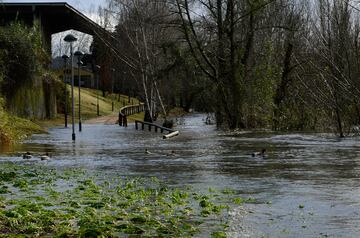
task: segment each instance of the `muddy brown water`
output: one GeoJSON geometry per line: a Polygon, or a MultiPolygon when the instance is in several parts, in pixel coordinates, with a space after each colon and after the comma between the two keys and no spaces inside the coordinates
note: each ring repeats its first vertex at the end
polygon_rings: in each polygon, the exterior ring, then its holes
{"type": "Polygon", "coordinates": [[[97,171],[106,171],[119,176],[157,176],[170,185],[190,185],[201,191],[207,191],[209,187],[217,189],[232,188],[241,196],[254,198],[257,202],[232,211],[229,237],[360,237],[360,137],[353,137],[339,140],[333,134],[280,134],[257,132],[226,133],[204,123],[206,115],[197,114],[186,117],[177,128],[180,132],[180,136],[169,140],[162,140],[161,135],[146,131],[136,131],[133,125],[123,128],[116,125],[83,125],[83,133],[76,132],[77,139],[74,144],[71,140],[71,129],[59,128],[50,129],[49,134],[35,136],[15,148],[10,152],[1,152],[0,163],[6,161],[22,161],[20,154],[26,150],[36,154],[51,153],[51,160],[41,162],[35,157],[32,163],[40,163],[56,167],[79,167],[97,171]],[[251,153],[262,149],[267,148],[267,157],[252,157],[251,153]],[[145,153],[146,147],[151,153],[145,153]]]}

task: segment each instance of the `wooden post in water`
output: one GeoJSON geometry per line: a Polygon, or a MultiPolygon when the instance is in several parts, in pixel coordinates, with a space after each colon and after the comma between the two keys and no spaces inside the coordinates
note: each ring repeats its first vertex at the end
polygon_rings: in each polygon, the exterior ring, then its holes
{"type": "Polygon", "coordinates": [[[135,127],[137,131],[138,129],[138,121],[135,121],[135,127]]]}
{"type": "Polygon", "coordinates": [[[119,126],[122,126],[122,114],[123,113],[119,112],[119,121],[118,119],[119,126]]]}
{"type": "Polygon", "coordinates": [[[144,130],[144,123],[142,123],[142,130],[144,130]]]}

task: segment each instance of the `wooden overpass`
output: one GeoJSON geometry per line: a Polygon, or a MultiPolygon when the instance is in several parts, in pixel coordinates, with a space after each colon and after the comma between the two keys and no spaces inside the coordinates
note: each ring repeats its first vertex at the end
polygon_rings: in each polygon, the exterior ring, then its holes
{"type": "Polygon", "coordinates": [[[106,30],[67,3],[63,2],[34,2],[14,3],[0,2],[0,26],[4,26],[17,20],[22,22],[29,26],[33,26],[35,21],[39,23],[44,43],[44,47],[51,51],[51,35],[68,30],[76,30],[91,35],[95,37],[101,34],[109,34],[106,30]]]}

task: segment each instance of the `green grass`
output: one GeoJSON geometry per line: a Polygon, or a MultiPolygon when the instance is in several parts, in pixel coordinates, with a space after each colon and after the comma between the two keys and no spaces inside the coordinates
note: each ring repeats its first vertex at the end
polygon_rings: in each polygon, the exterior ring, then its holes
{"type": "Polygon", "coordinates": [[[44,133],[45,131],[38,125],[34,123],[29,120],[24,119],[11,115],[10,115],[4,111],[3,110],[0,114],[0,144],[12,144],[18,141],[20,141],[24,139],[28,136],[35,133],[44,133]]]}
{"type": "MultiPolygon", "coordinates": [[[[48,119],[42,120],[34,120],[33,122],[29,120],[10,115],[0,107],[0,145],[8,145],[16,143],[35,133],[44,133],[47,128],[64,124],[64,115],[59,113],[56,118],[49,120],[48,119]]],[[[84,120],[97,117],[97,95],[99,95],[99,106],[100,116],[103,116],[112,114],[117,115],[121,107],[134,104],[135,105],[140,103],[136,98],[130,98],[130,103],[128,100],[128,96],[115,94],[110,95],[109,93],[106,97],[102,97],[102,92],[93,89],[83,88],[81,90],[81,109],[82,119],[84,120]],[[114,113],[112,110],[112,100],[114,103],[114,113]]],[[[75,109],[76,121],[78,117],[78,108],[79,104],[78,95],[78,88],[75,86],[74,91],[75,109]]],[[[128,117],[128,122],[135,120],[142,120],[144,116],[144,113],[134,114],[128,117]]],[[[69,97],[71,94],[71,87],[68,86],[69,97]]],[[[71,115],[71,111],[69,111],[69,115],[71,115]]]]}
{"type": "Polygon", "coordinates": [[[224,193],[213,191],[206,194],[200,194],[190,187],[170,187],[156,178],[140,178],[111,176],[102,171],[98,174],[80,169],[52,169],[46,166],[9,163],[2,163],[0,167],[0,237],[133,237],[189,237],[202,233],[216,237],[227,237],[225,232],[228,212],[232,203],[232,197],[224,193]]]}
{"type": "Polygon", "coordinates": [[[128,122],[134,122],[135,120],[142,121],[144,120],[144,112],[142,112],[140,113],[128,116],[128,122]]]}
{"type": "MultiPolygon", "coordinates": [[[[93,118],[97,116],[97,98],[99,95],[99,111],[101,116],[108,115],[113,113],[117,115],[121,107],[134,104],[135,105],[140,103],[136,98],[130,98],[130,103],[128,100],[128,96],[124,95],[120,95],[116,94],[109,94],[105,96],[107,97],[102,97],[102,92],[92,89],[85,88],[81,88],[81,110],[82,118],[86,120],[86,119],[93,118]],[[112,112],[112,100],[114,103],[114,112],[112,112]]],[[[75,111],[77,114],[79,105],[78,92],[78,87],[74,88],[75,111]]],[[[71,87],[68,85],[69,95],[70,93],[71,87]]]]}

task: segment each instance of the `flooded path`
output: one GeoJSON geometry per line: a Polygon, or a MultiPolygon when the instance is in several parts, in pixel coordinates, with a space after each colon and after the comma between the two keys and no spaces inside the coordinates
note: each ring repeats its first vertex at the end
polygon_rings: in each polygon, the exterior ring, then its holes
{"type": "Polygon", "coordinates": [[[218,189],[231,188],[244,197],[254,197],[256,204],[246,204],[244,209],[234,210],[230,228],[229,237],[359,237],[360,230],[360,146],[358,137],[339,140],[328,134],[279,134],[246,132],[229,134],[216,130],[214,126],[204,125],[204,115],[188,116],[177,128],[180,132],[180,136],[169,140],[163,140],[160,135],[144,131],[136,131],[133,125],[123,128],[116,125],[83,125],[83,133],[76,133],[77,139],[76,143],[71,142],[71,129],[52,128],[47,135],[37,135],[16,148],[17,152],[0,155],[0,161],[23,161],[17,153],[28,151],[38,154],[50,152],[53,159],[43,162],[34,157],[32,163],[45,163],[49,166],[60,167],[79,167],[97,171],[106,171],[119,176],[157,176],[170,185],[189,185],[206,192],[209,187],[218,189]],[[250,153],[267,148],[267,157],[252,157],[250,153]],[[150,154],[145,153],[145,148],[149,150],[150,154]]]}

